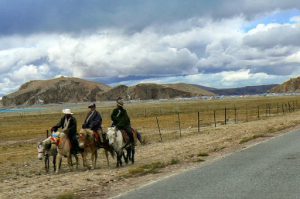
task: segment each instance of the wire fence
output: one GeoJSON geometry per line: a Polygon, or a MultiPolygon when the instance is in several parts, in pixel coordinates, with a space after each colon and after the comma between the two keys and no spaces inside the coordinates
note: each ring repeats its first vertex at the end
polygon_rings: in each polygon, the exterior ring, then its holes
{"type": "Polygon", "coordinates": [[[196,132],[201,133],[202,128],[213,127],[217,127],[221,125],[235,124],[240,123],[248,122],[291,113],[299,110],[297,100],[284,103],[268,103],[255,106],[235,106],[213,109],[198,109],[195,107],[195,112],[171,112],[167,113],[157,112],[149,116],[140,117],[134,118],[133,126],[142,132],[146,136],[148,140],[155,141],[160,141],[167,140],[171,138],[179,138],[185,135],[196,132]]]}

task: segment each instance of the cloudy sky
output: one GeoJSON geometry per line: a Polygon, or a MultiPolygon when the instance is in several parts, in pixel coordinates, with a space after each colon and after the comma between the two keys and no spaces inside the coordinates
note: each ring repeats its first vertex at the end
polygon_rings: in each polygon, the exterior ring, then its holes
{"type": "Polygon", "coordinates": [[[184,82],[219,88],[237,87],[255,85],[281,83],[293,77],[300,76],[300,0],[294,0],[179,0],[27,0],[0,0],[0,97],[17,90],[20,85],[30,80],[49,79],[61,76],[70,76],[103,82],[110,85],[123,84],[131,85],[142,82],[170,83],[179,82],[184,82]]]}

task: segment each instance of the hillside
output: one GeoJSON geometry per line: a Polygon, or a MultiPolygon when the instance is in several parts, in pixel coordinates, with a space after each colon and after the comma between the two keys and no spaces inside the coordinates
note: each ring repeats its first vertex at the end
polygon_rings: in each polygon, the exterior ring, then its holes
{"type": "Polygon", "coordinates": [[[252,95],[266,93],[271,89],[278,85],[276,84],[272,84],[270,85],[266,85],[254,86],[250,86],[238,88],[220,89],[216,89],[210,90],[213,92],[219,95],[252,95]]]}
{"type": "Polygon", "coordinates": [[[19,90],[6,96],[3,96],[2,100],[3,106],[24,105],[30,105],[42,103],[46,104],[51,103],[81,102],[86,101],[96,101],[96,95],[103,92],[107,91],[111,88],[106,85],[94,82],[84,80],[77,78],[60,77],[55,79],[47,80],[36,80],[28,82],[22,85],[19,90]]]}
{"type": "Polygon", "coordinates": [[[142,100],[153,99],[168,99],[180,97],[189,97],[209,95],[210,96],[215,95],[212,93],[188,84],[168,84],[164,85],[156,84],[139,84],[134,86],[129,87],[124,85],[117,86],[106,92],[101,94],[97,95],[97,100],[113,100],[120,96],[126,99],[138,99],[142,100]]]}
{"type": "Polygon", "coordinates": [[[296,93],[300,92],[300,77],[296,77],[298,78],[293,78],[286,82],[271,89],[270,92],[275,93],[291,93],[298,92],[296,93]]]}

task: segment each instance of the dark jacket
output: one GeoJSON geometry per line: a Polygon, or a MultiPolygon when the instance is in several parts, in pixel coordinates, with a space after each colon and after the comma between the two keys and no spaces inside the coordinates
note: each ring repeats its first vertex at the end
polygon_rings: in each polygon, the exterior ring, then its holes
{"type": "MultiPolygon", "coordinates": [[[[73,138],[76,137],[77,129],[77,124],[76,119],[72,116],[71,115],[70,119],[67,129],[63,132],[67,134],[69,138],[73,138]]],[[[64,128],[65,118],[67,116],[63,116],[59,122],[60,123],[58,123],[53,127],[60,128],[64,128]]]]}
{"type": "Polygon", "coordinates": [[[83,123],[82,128],[87,128],[92,130],[96,130],[94,131],[101,129],[102,123],[102,118],[99,112],[95,110],[94,112],[92,111],[89,112],[86,117],[84,121],[84,125],[83,123]],[[92,114],[91,116],[90,118],[90,114],[92,114]]]}
{"type": "Polygon", "coordinates": [[[121,107],[118,107],[114,109],[111,115],[111,119],[113,123],[112,122],[112,126],[116,126],[119,129],[125,129],[131,126],[130,123],[130,119],[128,115],[126,110],[121,107]]]}

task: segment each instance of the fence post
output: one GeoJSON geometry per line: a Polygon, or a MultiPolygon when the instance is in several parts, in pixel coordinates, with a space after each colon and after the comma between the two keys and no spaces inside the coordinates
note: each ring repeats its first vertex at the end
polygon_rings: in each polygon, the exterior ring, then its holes
{"type": "Polygon", "coordinates": [[[49,134],[48,130],[46,130],[46,138],[48,138],[49,134]]]}
{"type": "Polygon", "coordinates": [[[246,105],[246,122],[248,122],[248,105],[246,105]]]}
{"type": "Polygon", "coordinates": [[[216,128],[216,110],[214,110],[214,122],[216,128]]]}
{"type": "Polygon", "coordinates": [[[235,123],[237,123],[237,109],[234,105],[235,117],[235,123]]]}
{"type": "Polygon", "coordinates": [[[279,104],[277,102],[277,116],[279,113],[279,104]]]}
{"type": "Polygon", "coordinates": [[[198,134],[200,131],[200,113],[198,111],[198,134]]]}
{"type": "Polygon", "coordinates": [[[180,138],[181,136],[181,127],[180,122],[181,124],[180,120],[180,116],[178,111],[177,115],[178,117],[178,122],[180,134],[180,138]]]}
{"type": "Polygon", "coordinates": [[[285,113],[284,106],[282,103],[282,113],[284,114],[285,113]]]}
{"type": "Polygon", "coordinates": [[[225,110],[225,117],[224,122],[226,126],[227,123],[227,111],[226,106],[224,112],[225,110]]]}
{"type": "Polygon", "coordinates": [[[156,120],[159,132],[160,138],[161,142],[162,141],[162,137],[160,128],[159,123],[157,116],[156,115],[156,120]]]}
{"type": "Polygon", "coordinates": [[[257,110],[258,115],[258,119],[260,119],[260,110],[259,105],[257,108],[258,112],[257,110]]]}

